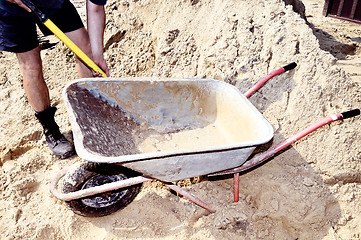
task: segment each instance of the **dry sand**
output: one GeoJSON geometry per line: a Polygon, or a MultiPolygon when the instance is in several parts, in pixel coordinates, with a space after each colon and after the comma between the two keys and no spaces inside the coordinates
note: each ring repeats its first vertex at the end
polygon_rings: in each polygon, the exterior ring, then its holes
{"type": "MultiPolygon", "coordinates": [[[[217,212],[212,214],[172,193],[156,181],[145,185],[134,201],[123,210],[102,218],[85,218],[75,214],[49,193],[49,182],[59,170],[81,160],[78,156],[67,160],[57,160],[47,147],[41,129],[25,97],[15,54],[0,52],[1,110],[0,139],[0,239],[361,239],[361,182],[360,117],[339,122],[324,127],[296,143],[264,165],[240,177],[240,202],[233,203],[232,179],[206,179],[191,185],[185,180],[186,189],[211,205],[217,212]]],[[[360,87],[360,25],[322,16],[323,0],[292,1],[298,13],[282,0],[226,0],[151,1],[110,0],[107,5],[106,56],[113,77],[136,76],[148,76],[182,78],[211,78],[231,83],[244,92],[263,76],[291,62],[299,64],[296,69],[274,78],[249,99],[274,126],[275,134],[272,144],[276,144],[322,118],[340,112],[360,107],[361,98],[360,87]]],[[[42,51],[45,77],[49,87],[53,105],[58,107],[56,118],[67,137],[71,137],[71,128],[61,95],[65,83],[77,78],[72,53],[60,42],[53,48],[42,51]]],[[[81,12],[83,8],[80,1],[76,1],[81,12]]]]}

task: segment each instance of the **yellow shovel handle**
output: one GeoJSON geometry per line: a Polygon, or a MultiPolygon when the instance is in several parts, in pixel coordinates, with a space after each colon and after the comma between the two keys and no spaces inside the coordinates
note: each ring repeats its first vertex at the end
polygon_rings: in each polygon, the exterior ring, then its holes
{"type": "Polygon", "coordinates": [[[96,64],[81,50],[78,46],[61,31],[50,19],[47,19],[43,24],[51,31],[75,54],[89,67],[96,72],[97,72],[101,73],[102,77],[107,77],[106,73],[96,64]]]}

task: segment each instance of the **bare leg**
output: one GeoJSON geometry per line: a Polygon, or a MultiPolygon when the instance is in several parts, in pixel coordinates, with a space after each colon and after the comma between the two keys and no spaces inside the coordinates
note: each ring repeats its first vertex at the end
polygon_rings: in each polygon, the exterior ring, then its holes
{"type": "Polygon", "coordinates": [[[50,101],[49,92],[43,76],[42,61],[40,55],[40,48],[38,47],[34,49],[27,52],[21,53],[16,53],[19,63],[20,67],[23,77],[23,83],[25,92],[30,104],[34,109],[36,111],[42,111],[50,106],[50,101]]]}
{"type": "Polygon", "coordinates": [[[71,156],[75,153],[73,144],[71,143],[60,133],[59,128],[55,121],[54,116],[56,109],[55,107],[50,107],[50,100],[48,88],[44,80],[42,66],[42,62],[40,54],[40,48],[38,47],[27,52],[16,54],[18,59],[23,78],[23,83],[25,92],[30,104],[36,112],[35,115],[43,126],[45,137],[49,147],[53,152],[56,155],[61,158],[66,158],[71,156]]]}
{"type": "MultiPolygon", "coordinates": [[[[88,57],[92,58],[92,54],[89,37],[88,33],[84,27],[77,30],[70,32],[65,33],[88,57]]],[[[92,72],[77,56],[76,59],[76,68],[79,75],[79,77],[84,78],[89,77],[93,77],[92,72]]]]}

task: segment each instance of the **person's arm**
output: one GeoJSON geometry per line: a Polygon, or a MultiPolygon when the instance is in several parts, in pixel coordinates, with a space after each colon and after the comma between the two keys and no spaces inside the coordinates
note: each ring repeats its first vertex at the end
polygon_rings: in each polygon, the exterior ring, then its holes
{"type": "Polygon", "coordinates": [[[31,9],[26,6],[21,0],[6,0],[9,2],[15,4],[24,9],[28,12],[31,12],[31,9]]]}
{"type": "Polygon", "coordinates": [[[96,5],[89,0],[87,0],[87,25],[90,41],[92,52],[93,57],[93,61],[102,69],[103,69],[107,76],[109,76],[109,70],[107,65],[104,59],[104,55],[103,50],[104,52],[103,43],[104,39],[105,21],[105,11],[104,6],[100,5],[96,5]]]}

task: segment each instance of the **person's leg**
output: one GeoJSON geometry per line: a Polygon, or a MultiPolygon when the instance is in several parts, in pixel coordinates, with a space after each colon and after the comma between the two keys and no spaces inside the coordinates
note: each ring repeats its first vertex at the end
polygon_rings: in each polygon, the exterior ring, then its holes
{"type": "MultiPolygon", "coordinates": [[[[88,57],[92,58],[92,54],[88,32],[85,28],[80,16],[73,4],[69,0],[65,0],[62,7],[53,13],[49,18],[52,22],[74,42],[88,57]]],[[[92,72],[81,60],[76,57],[76,69],[78,73],[80,78],[93,77],[92,72]]],[[[41,31],[46,35],[52,34],[52,32],[39,22],[38,25],[41,31]]]]}
{"type": "MultiPolygon", "coordinates": [[[[92,54],[89,37],[88,33],[84,27],[80,28],[80,29],[65,33],[89,58],[92,58],[92,54]]],[[[76,69],[78,73],[80,78],[94,77],[93,76],[91,71],[77,56],[76,58],[76,69]]]]}
{"type": "Polygon", "coordinates": [[[66,158],[72,156],[75,152],[73,144],[68,141],[61,133],[54,117],[56,111],[56,107],[50,107],[50,100],[48,88],[44,80],[42,66],[42,62],[40,54],[40,47],[33,48],[35,49],[20,53],[16,53],[19,63],[21,72],[23,76],[23,84],[26,95],[30,104],[35,111],[35,115],[41,124],[43,128],[44,135],[49,147],[55,155],[61,158],[66,158]]]}
{"type": "Polygon", "coordinates": [[[41,48],[37,47],[29,51],[21,53],[16,53],[18,59],[21,72],[23,76],[23,86],[27,97],[30,104],[35,111],[39,112],[44,110],[50,106],[50,100],[48,88],[44,80],[42,66],[42,61],[40,55],[40,49],[41,48]]]}
{"type": "Polygon", "coordinates": [[[40,50],[37,38],[35,20],[30,18],[26,18],[11,14],[0,9],[0,50],[16,53],[18,59],[21,72],[23,76],[23,84],[25,92],[30,104],[35,111],[35,115],[43,127],[45,137],[49,147],[54,153],[56,155],[62,158],[69,157],[75,153],[73,144],[68,141],[60,132],[54,117],[56,109],[55,107],[50,107],[50,100],[48,88],[44,80],[42,66],[42,62],[40,54],[40,50]]]}
{"type": "Polygon", "coordinates": [[[44,80],[42,66],[42,62],[40,54],[40,47],[33,48],[35,49],[20,53],[16,53],[19,63],[21,72],[23,76],[23,84],[25,92],[30,104],[35,111],[35,115],[43,127],[45,138],[49,147],[55,155],[61,158],[66,158],[71,156],[75,153],[73,144],[70,143],[60,132],[59,127],[55,121],[54,115],[55,117],[56,107],[50,107],[50,100],[48,88],[44,80]]]}

